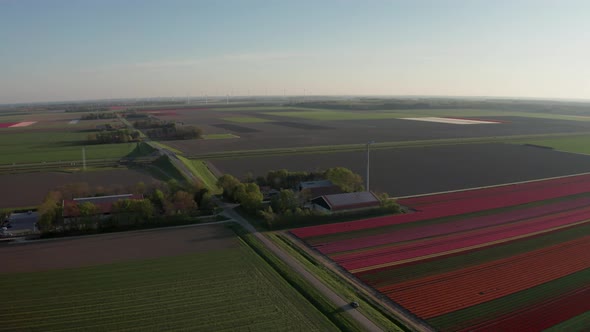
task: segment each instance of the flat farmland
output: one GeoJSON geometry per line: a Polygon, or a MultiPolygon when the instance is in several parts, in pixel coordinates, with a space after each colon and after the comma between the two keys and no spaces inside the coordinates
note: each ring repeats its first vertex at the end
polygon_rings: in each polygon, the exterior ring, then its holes
{"type": "Polygon", "coordinates": [[[260,257],[224,225],[212,225],[142,232],[132,232],[0,247],[3,259],[9,259],[11,263],[0,266],[0,290],[3,295],[0,316],[2,320],[1,331],[57,331],[75,329],[93,331],[118,330],[183,330],[216,331],[254,330],[265,331],[335,331],[336,327],[288,284],[260,257]]]}
{"type": "MultiPolygon", "coordinates": [[[[462,189],[574,174],[586,172],[590,172],[590,156],[560,152],[536,147],[507,144],[468,144],[449,146],[371,150],[371,190],[386,192],[394,196],[403,196],[462,189]]],[[[309,171],[324,170],[331,167],[347,167],[364,177],[366,170],[366,152],[352,152],[291,155],[213,160],[212,162],[221,172],[243,177],[249,173],[255,176],[264,175],[270,170],[287,169],[294,171],[309,171]]]]}
{"type": "Polygon", "coordinates": [[[572,331],[584,330],[579,317],[590,311],[590,256],[586,254],[590,247],[590,174],[496,187],[399,199],[400,204],[410,207],[416,212],[328,225],[321,225],[290,230],[292,234],[395,303],[440,331],[540,331],[557,325],[570,326],[572,331]]]}
{"type": "Polygon", "coordinates": [[[323,121],[266,115],[272,122],[256,123],[242,123],[238,124],[212,118],[206,121],[194,123],[204,129],[205,133],[232,133],[241,137],[237,140],[217,141],[209,140],[172,141],[166,142],[190,156],[221,151],[235,151],[272,148],[284,148],[354,144],[361,144],[372,140],[378,142],[393,142],[446,139],[513,136],[520,135],[535,135],[565,133],[590,133],[590,122],[582,122],[561,120],[517,117],[482,117],[478,119],[502,121],[498,124],[461,125],[396,119],[323,121]]]}
{"type": "Polygon", "coordinates": [[[35,206],[41,204],[44,198],[48,192],[66,184],[86,182],[91,187],[101,186],[105,188],[112,187],[120,187],[132,185],[142,182],[149,184],[155,181],[149,174],[133,170],[122,169],[118,170],[90,171],[69,173],[63,172],[42,172],[15,174],[4,174],[0,175],[0,182],[4,189],[0,193],[0,208],[10,208],[28,206],[35,206]]]}
{"type": "Polygon", "coordinates": [[[82,160],[82,148],[86,146],[86,159],[110,159],[121,158],[132,152],[136,145],[135,143],[106,144],[94,145],[85,145],[86,140],[89,132],[83,131],[65,131],[61,129],[53,131],[46,130],[40,131],[12,132],[8,133],[0,132],[0,164],[11,164],[38,163],[42,162],[82,160]]]}

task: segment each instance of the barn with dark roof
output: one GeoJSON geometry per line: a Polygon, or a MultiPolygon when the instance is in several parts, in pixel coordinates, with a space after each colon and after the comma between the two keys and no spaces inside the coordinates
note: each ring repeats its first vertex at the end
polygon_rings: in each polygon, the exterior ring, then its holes
{"type": "Polygon", "coordinates": [[[320,196],[312,199],[312,202],[316,208],[327,210],[333,212],[338,212],[371,208],[380,207],[380,200],[371,192],[363,192],[344,193],[320,196]]]}

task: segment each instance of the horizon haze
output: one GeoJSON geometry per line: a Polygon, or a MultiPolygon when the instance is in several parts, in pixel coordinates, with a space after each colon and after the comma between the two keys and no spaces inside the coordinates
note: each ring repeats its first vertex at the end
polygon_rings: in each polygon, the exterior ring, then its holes
{"type": "Polygon", "coordinates": [[[586,63],[590,55],[588,40],[590,3],[579,1],[372,1],[364,3],[349,1],[165,1],[20,1],[0,1],[0,104],[171,96],[235,95],[244,96],[303,95],[469,96],[512,97],[551,99],[590,99],[590,70],[586,63]]]}

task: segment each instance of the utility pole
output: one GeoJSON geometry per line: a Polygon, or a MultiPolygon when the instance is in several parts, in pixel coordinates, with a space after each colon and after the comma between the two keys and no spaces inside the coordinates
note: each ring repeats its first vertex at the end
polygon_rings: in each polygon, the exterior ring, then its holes
{"type": "Polygon", "coordinates": [[[366,191],[370,191],[370,145],[375,143],[376,142],[372,140],[372,141],[367,142],[366,147],[366,191]]]}
{"type": "Polygon", "coordinates": [[[82,150],[83,167],[83,170],[86,171],[86,158],[85,147],[83,147],[82,150]]]}

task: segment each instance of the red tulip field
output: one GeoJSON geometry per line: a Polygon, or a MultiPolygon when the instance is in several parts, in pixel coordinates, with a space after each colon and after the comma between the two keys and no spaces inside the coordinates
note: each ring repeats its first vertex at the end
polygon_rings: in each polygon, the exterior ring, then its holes
{"type": "Polygon", "coordinates": [[[424,320],[434,328],[443,331],[538,331],[566,322],[568,327],[582,326],[590,306],[590,175],[580,175],[540,181],[401,199],[397,202],[409,209],[409,213],[362,220],[294,229],[291,233],[335,262],[341,267],[389,299],[405,308],[409,313],[424,320]]]}

